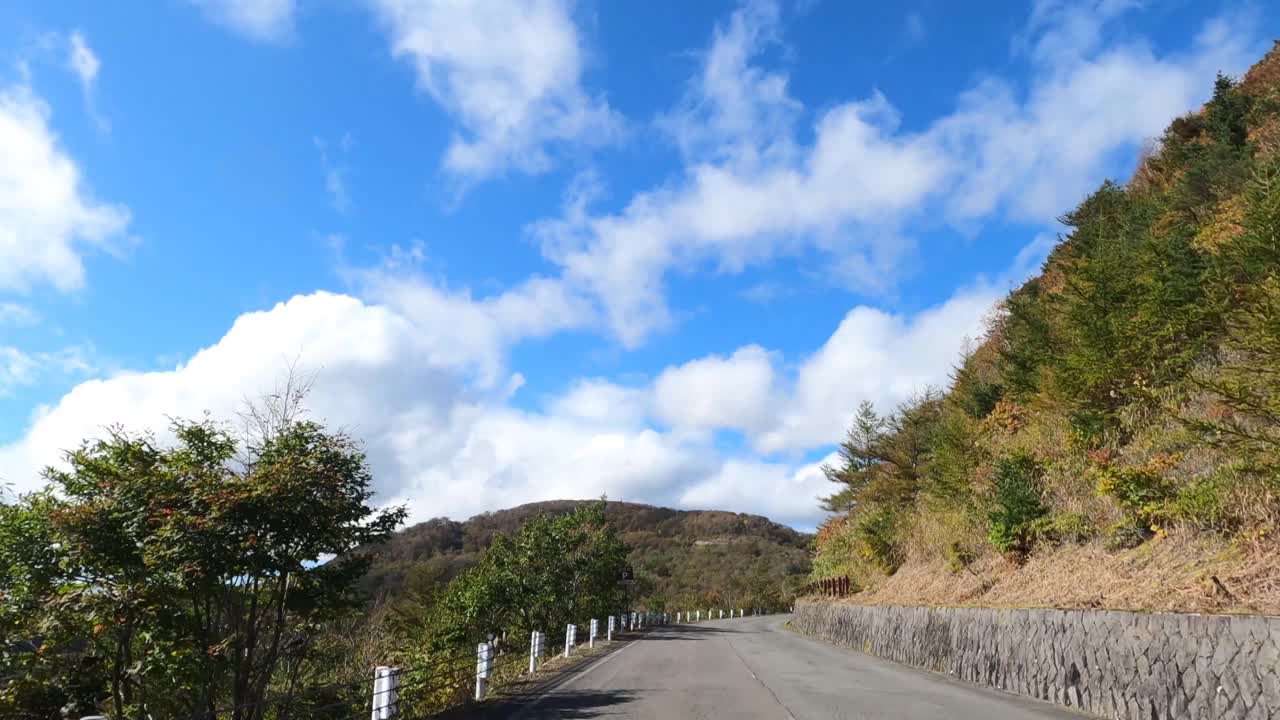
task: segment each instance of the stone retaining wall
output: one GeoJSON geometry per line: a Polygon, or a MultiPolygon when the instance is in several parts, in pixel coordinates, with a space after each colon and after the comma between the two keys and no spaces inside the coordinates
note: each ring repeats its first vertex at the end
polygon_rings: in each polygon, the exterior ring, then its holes
{"type": "Polygon", "coordinates": [[[1280,618],[1261,616],[1227,616],[1075,610],[892,607],[797,601],[792,624],[798,631],[890,660],[951,675],[975,683],[1078,708],[1103,717],[1130,720],[1164,720],[1238,718],[1280,718],[1280,618]]]}

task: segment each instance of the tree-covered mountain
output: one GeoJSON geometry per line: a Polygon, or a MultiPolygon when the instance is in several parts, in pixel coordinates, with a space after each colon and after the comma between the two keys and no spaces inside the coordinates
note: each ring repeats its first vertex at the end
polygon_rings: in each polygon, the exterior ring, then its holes
{"type": "Polygon", "coordinates": [[[871,598],[891,602],[999,602],[1263,610],[1280,608],[1276,543],[1280,520],[1280,45],[1239,80],[1219,76],[1206,106],[1172,122],[1125,183],[1108,181],[1061,218],[1066,230],[1038,275],[1010,294],[990,319],[987,336],[957,367],[949,389],[929,391],[889,412],[863,406],[841,450],[842,461],[827,470],[835,491],[826,506],[837,513],[817,534],[816,576],[850,574],[871,598]]]}
{"type": "MultiPolygon", "coordinates": [[[[636,575],[635,596],[648,601],[679,605],[748,605],[761,603],[771,593],[782,594],[800,584],[810,571],[811,536],[759,516],[719,511],[686,511],[632,503],[608,501],[605,510],[606,523],[617,530],[630,550],[629,558],[636,575]]],[[[562,500],[527,504],[504,510],[480,514],[462,522],[440,517],[396,532],[378,551],[364,583],[372,599],[378,603],[396,600],[406,588],[422,588],[454,578],[463,570],[474,565],[497,534],[512,535],[529,519],[540,514],[564,514],[588,501],[562,500]]]]}

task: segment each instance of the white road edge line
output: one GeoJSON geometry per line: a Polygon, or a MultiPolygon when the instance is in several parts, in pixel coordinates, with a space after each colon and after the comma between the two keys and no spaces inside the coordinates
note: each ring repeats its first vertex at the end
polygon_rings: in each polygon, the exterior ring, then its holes
{"type": "Polygon", "coordinates": [[[517,714],[512,716],[511,720],[523,720],[526,716],[549,696],[561,688],[579,680],[586,675],[609,661],[620,654],[633,645],[647,637],[649,633],[632,641],[590,665],[567,680],[544,692],[528,704],[517,714]]]}

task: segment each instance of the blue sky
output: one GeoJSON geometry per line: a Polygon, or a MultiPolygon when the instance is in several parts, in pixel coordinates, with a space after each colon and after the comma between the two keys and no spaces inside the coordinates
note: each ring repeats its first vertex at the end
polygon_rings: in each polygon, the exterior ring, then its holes
{"type": "Polygon", "coordinates": [[[21,2],[0,7],[0,197],[0,304],[0,478],[16,492],[39,486],[38,469],[111,422],[163,431],[166,415],[233,415],[243,400],[272,388],[291,360],[314,379],[312,413],[364,439],[384,502],[408,502],[416,518],[465,515],[536,499],[592,496],[758,512],[807,529],[820,520],[821,467],[861,399],[887,408],[926,386],[940,383],[1002,295],[1036,269],[1056,235],[1055,219],[1105,178],[1126,178],[1138,153],[1172,118],[1204,102],[1217,71],[1239,74],[1268,48],[1277,10],[1253,4],[1094,2],[861,4],[829,2],[663,3],[531,2],[176,0],[139,6],[21,2]]]}

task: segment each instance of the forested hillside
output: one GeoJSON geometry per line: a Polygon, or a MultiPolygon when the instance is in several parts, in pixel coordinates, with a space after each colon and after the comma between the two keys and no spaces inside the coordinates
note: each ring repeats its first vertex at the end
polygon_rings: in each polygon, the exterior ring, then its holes
{"type": "Polygon", "coordinates": [[[1066,605],[1276,611],[1280,608],[1280,564],[1275,537],[1280,509],[1280,52],[1274,49],[1239,81],[1220,76],[1205,107],[1172,122],[1125,184],[1108,181],[1061,219],[1067,230],[1038,275],[1010,294],[990,320],[986,338],[959,364],[946,391],[927,391],[885,415],[863,406],[842,448],[842,463],[827,470],[838,489],[825,503],[836,515],[819,530],[814,575],[851,575],[866,601],[1066,605]]]}
{"type": "MultiPolygon", "coordinates": [[[[638,504],[611,501],[606,504],[605,519],[630,549],[630,560],[637,576],[636,597],[677,604],[765,604],[762,596],[796,587],[810,572],[810,545],[812,537],[762,517],[718,511],[683,511],[638,504]]],[[[365,583],[371,597],[378,602],[395,601],[406,587],[418,589],[448,580],[475,563],[497,534],[512,535],[531,517],[546,514],[562,514],[582,505],[584,501],[549,501],[481,514],[462,522],[439,518],[398,531],[378,552],[365,583]]]]}

